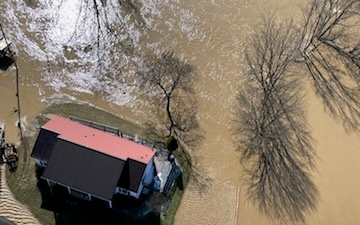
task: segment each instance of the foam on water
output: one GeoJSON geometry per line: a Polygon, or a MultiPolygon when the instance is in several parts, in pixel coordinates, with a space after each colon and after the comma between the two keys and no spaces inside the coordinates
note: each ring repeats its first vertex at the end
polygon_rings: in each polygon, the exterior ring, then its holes
{"type": "Polygon", "coordinates": [[[93,1],[84,1],[62,0],[47,1],[43,0],[36,3],[25,3],[25,1],[5,1],[0,4],[4,13],[2,17],[6,24],[12,24],[5,27],[8,38],[12,40],[16,49],[20,54],[25,53],[29,59],[42,65],[41,78],[45,85],[57,91],[67,89],[76,92],[93,93],[94,91],[102,93],[106,99],[120,105],[134,106],[134,102],[137,102],[134,84],[129,84],[123,81],[126,77],[133,76],[135,70],[133,62],[143,58],[142,54],[134,54],[138,51],[141,52],[142,47],[149,46],[155,52],[163,50],[160,46],[165,43],[141,43],[142,37],[146,37],[148,31],[164,32],[157,28],[162,21],[164,11],[173,13],[173,18],[167,18],[167,29],[179,30],[186,35],[189,41],[204,38],[205,34],[199,31],[199,19],[190,10],[180,9],[179,2],[142,0],[138,10],[141,17],[141,25],[124,7],[116,0],[106,1],[105,5],[99,0],[95,1],[99,6],[100,30],[97,26],[97,19],[93,1]]]}

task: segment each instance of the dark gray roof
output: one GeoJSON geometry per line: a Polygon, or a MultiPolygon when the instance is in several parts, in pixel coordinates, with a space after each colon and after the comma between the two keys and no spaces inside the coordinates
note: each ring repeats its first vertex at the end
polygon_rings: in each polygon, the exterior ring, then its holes
{"type": "Polygon", "coordinates": [[[142,180],[142,178],[146,168],[146,165],[137,161],[130,159],[129,158],[126,162],[120,178],[118,184],[118,186],[134,192],[137,192],[139,186],[142,180]]]}
{"type": "Polygon", "coordinates": [[[57,138],[58,134],[47,130],[45,129],[41,129],[31,154],[31,157],[39,159],[44,161],[48,161],[49,160],[55,145],[58,139],[57,138]]]}
{"type": "Polygon", "coordinates": [[[16,224],[8,220],[4,217],[0,216],[0,225],[16,225],[16,224]]]}
{"type": "Polygon", "coordinates": [[[72,143],[59,139],[56,144],[52,153],[51,157],[43,174],[43,178],[48,179],[63,185],[71,187],[80,191],[85,192],[104,199],[110,200],[112,197],[124,167],[125,161],[72,143]]]}

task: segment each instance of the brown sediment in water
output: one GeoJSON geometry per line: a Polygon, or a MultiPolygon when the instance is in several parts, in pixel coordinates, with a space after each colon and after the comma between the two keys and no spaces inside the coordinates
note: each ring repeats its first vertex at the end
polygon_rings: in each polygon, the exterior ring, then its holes
{"type": "MultiPolygon", "coordinates": [[[[232,100],[237,90],[241,88],[239,81],[243,68],[242,52],[246,38],[258,20],[261,13],[267,10],[276,10],[277,15],[287,18],[291,16],[300,17],[300,11],[298,7],[304,5],[303,1],[278,0],[274,1],[259,0],[255,1],[243,0],[229,0],[218,3],[206,0],[194,1],[187,0],[180,3],[180,7],[193,13],[202,22],[198,32],[204,32],[207,36],[202,40],[194,40],[190,41],[179,31],[174,29],[169,32],[164,24],[160,25],[161,32],[149,32],[146,41],[155,41],[162,39],[160,46],[165,49],[171,48],[176,52],[182,54],[195,66],[200,78],[196,85],[198,96],[200,125],[205,133],[205,139],[201,147],[192,153],[196,164],[202,172],[203,179],[207,184],[205,189],[199,189],[195,184],[191,184],[186,190],[175,220],[175,225],[242,224],[257,224],[262,225],[275,224],[259,213],[257,206],[247,201],[243,184],[240,177],[241,166],[233,144],[230,132],[232,100]]],[[[347,224],[360,224],[360,218],[357,214],[360,207],[360,177],[358,173],[360,165],[357,161],[360,157],[360,139],[358,134],[347,134],[341,125],[324,112],[323,106],[319,99],[315,96],[312,88],[308,88],[307,94],[308,112],[308,122],[312,129],[313,138],[317,141],[315,148],[319,158],[317,162],[317,170],[313,172],[312,177],[319,190],[319,198],[317,210],[308,215],[308,224],[328,225],[347,224]]],[[[15,87],[13,71],[0,72],[0,89],[1,99],[0,118],[5,120],[7,124],[7,141],[17,142],[16,114],[11,114],[11,110],[16,106],[15,87]]],[[[68,93],[118,115],[142,123],[147,120],[143,117],[147,112],[136,112],[130,107],[120,107],[104,101],[102,97],[89,94],[77,93],[64,90],[68,93]]],[[[39,101],[39,91],[37,87],[29,85],[23,80],[21,87],[22,114],[27,117],[28,123],[45,107],[45,103],[39,101]]],[[[39,73],[36,62],[30,62],[20,57],[19,66],[25,74],[39,73]]],[[[46,86],[39,76],[34,76],[34,83],[46,86]]],[[[164,14],[165,18],[172,18],[173,12],[169,11],[164,14]]],[[[45,88],[45,95],[49,96],[54,92],[45,88]]]]}

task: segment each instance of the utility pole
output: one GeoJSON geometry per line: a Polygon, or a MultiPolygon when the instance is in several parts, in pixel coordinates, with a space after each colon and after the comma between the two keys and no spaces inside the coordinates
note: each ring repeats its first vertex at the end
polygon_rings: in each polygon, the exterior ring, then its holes
{"type": "Polygon", "coordinates": [[[14,60],[14,64],[16,71],[16,89],[17,105],[18,121],[18,125],[17,123],[18,129],[19,127],[21,141],[23,141],[23,135],[21,123],[21,119],[20,104],[20,100],[19,83],[19,72],[18,67],[16,61],[17,60],[14,60]]]}
{"type": "Polygon", "coordinates": [[[9,44],[7,40],[3,29],[1,23],[0,24],[0,29],[7,46],[8,46],[8,49],[7,49],[10,55],[11,59],[12,60],[16,70],[16,88],[17,106],[18,122],[17,127],[19,128],[21,141],[23,141],[23,135],[21,123],[21,117],[20,104],[20,100],[19,83],[19,70],[15,59],[14,58],[14,54],[9,47],[9,44]]]}

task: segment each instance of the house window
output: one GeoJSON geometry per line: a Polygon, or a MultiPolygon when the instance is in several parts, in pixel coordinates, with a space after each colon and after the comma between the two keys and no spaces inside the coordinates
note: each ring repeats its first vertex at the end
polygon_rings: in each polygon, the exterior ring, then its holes
{"type": "Polygon", "coordinates": [[[120,188],[120,192],[125,195],[129,195],[129,191],[128,191],[124,189],[120,188]]]}
{"type": "Polygon", "coordinates": [[[84,193],[70,188],[70,194],[76,197],[89,201],[91,200],[89,194],[86,194],[84,193]]]}

